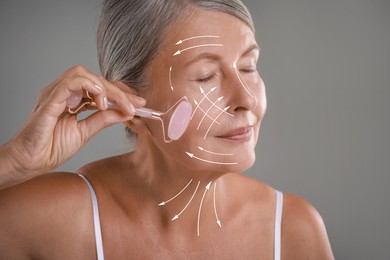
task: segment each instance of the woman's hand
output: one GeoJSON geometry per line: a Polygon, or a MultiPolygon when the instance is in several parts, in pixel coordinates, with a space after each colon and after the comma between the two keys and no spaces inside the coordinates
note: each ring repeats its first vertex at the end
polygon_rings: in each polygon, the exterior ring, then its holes
{"type": "Polygon", "coordinates": [[[0,189],[18,183],[54,169],[69,159],[99,131],[114,124],[132,119],[136,108],[146,105],[144,100],[131,93],[131,88],[125,89],[115,86],[100,76],[95,75],[81,66],[75,66],[67,71],[47,87],[42,90],[32,112],[23,127],[12,140],[0,147],[0,189]],[[73,115],[67,112],[69,107],[76,107],[87,90],[93,96],[98,111],[82,120],[77,121],[77,115],[73,115]],[[108,110],[108,100],[116,106],[115,110],[108,110]]]}

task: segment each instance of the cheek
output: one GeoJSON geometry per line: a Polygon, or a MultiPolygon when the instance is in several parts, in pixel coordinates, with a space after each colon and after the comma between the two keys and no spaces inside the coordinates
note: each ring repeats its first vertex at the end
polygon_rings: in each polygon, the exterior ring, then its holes
{"type": "Polygon", "coordinates": [[[193,113],[191,121],[190,127],[194,134],[200,137],[203,142],[206,138],[212,135],[217,131],[223,127],[226,122],[231,121],[234,116],[228,112],[228,105],[221,92],[219,86],[204,86],[198,86],[198,91],[191,98],[193,105],[193,113]]]}
{"type": "Polygon", "coordinates": [[[267,103],[266,90],[265,85],[261,78],[260,79],[260,94],[259,103],[261,111],[261,116],[263,117],[266,111],[267,107],[267,103]]]}
{"type": "Polygon", "coordinates": [[[266,111],[267,107],[266,89],[263,81],[261,77],[258,75],[259,76],[252,77],[248,79],[246,81],[249,86],[253,86],[251,88],[257,98],[257,106],[255,110],[255,112],[260,119],[263,117],[266,111]]]}
{"type": "MultiPolygon", "coordinates": [[[[154,141],[162,152],[169,158],[178,162],[184,166],[192,169],[203,170],[228,171],[241,171],[246,169],[254,163],[253,142],[247,144],[247,146],[238,146],[231,144],[221,143],[221,141],[214,137],[229,128],[229,124],[233,124],[235,118],[224,109],[229,105],[228,98],[222,99],[223,94],[220,87],[209,86],[205,85],[192,85],[187,83],[187,86],[175,87],[174,91],[170,92],[169,98],[160,97],[160,106],[167,106],[163,104],[173,103],[185,95],[193,106],[192,118],[187,129],[181,138],[168,144],[164,142],[162,127],[160,121],[148,120],[147,124],[151,132],[154,141]]],[[[254,89],[256,95],[260,97],[258,104],[258,108],[256,114],[261,113],[265,108],[265,94],[264,87],[260,78],[249,78],[248,82],[254,89]]],[[[165,136],[166,134],[169,121],[169,115],[164,120],[165,136]]]]}

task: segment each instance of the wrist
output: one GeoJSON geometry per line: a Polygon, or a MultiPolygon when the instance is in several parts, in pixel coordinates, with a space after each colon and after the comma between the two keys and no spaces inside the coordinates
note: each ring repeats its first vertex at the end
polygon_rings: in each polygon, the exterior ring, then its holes
{"type": "Polygon", "coordinates": [[[0,146],[0,189],[14,185],[24,181],[32,177],[29,177],[35,174],[31,171],[27,170],[20,162],[24,160],[18,157],[16,149],[14,146],[13,141],[9,141],[9,142],[0,146]]]}

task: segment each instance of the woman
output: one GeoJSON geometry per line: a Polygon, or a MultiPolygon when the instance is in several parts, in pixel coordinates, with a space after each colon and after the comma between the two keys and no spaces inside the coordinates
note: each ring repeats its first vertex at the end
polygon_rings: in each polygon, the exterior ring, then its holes
{"type": "MultiPolygon", "coordinates": [[[[91,163],[78,170],[78,174],[60,173],[46,175],[1,191],[0,196],[0,251],[4,258],[71,259],[200,259],[281,259],[333,259],[324,225],[317,211],[302,199],[290,194],[283,194],[264,184],[239,174],[253,165],[255,160],[255,148],[262,119],[266,109],[265,87],[256,69],[260,49],[255,39],[252,21],[244,5],[239,0],[157,1],[106,0],[104,4],[98,32],[98,47],[100,64],[103,77],[97,76],[78,66],[68,71],[43,91],[29,120],[17,136],[2,148],[4,176],[35,176],[54,168],[73,155],[94,133],[111,124],[123,122],[136,137],[136,149],[132,152],[91,163]],[[192,106],[191,120],[184,134],[177,140],[171,140],[167,132],[170,116],[180,100],[187,100],[192,106]],[[79,105],[81,93],[94,99],[99,111],[80,122],[68,109],[79,105]],[[135,109],[146,105],[150,108],[161,112],[169,111],[160,122],[135,116],[135,109]]],[[[6,187],[19,181],[8,177],[3,182],[6,187]]]]}

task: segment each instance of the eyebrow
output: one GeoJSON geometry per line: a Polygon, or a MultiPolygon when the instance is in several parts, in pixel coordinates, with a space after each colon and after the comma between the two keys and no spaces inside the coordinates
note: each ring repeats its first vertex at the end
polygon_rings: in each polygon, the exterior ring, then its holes
{"type": "MultiPolygon", "coordinates": [[[[203,59],[213,60],[214,61],[218,61],[222,59],[222,57],[221,56],[211,52],[203,52],[197,56],[193,59],[192,59],[183,65],[186,67],[187,67],[203,59]]],[[[243,57],[247,55],[253,51],[256,50],[260,52],[260,48],[257,43],[253,43],[242,53],[241,57],[243,57]]]]}
{"type": "Polygon", "coordinates": [[[186,67],[191,65],[203,59],[206,59],[216,61],[220,60],[222,57],[214,53],[208,52],[202,52],[201,54],[197,56],[193,59],[192,59],[183,66],[187,66],[186,67]]]}
{"type": "Polygon", "coordinates": [[[247,55],[253,51],[256,50],[259,52],[260,52],[260,48],[258,44],[256,43],[254,43],[250,45],[244,52],[241,56],[242,57],[247,55]]]}

